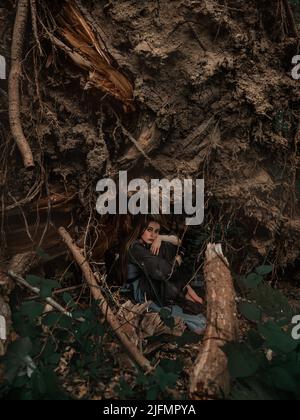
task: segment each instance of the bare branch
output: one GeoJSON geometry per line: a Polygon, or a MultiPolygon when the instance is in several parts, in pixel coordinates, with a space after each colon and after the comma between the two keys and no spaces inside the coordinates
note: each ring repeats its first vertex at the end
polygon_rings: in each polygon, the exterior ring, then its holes
{"type": "Polygon", "coordinates": [[[100,287],[88,262],[67,231],[62,226],[58,232],[71,252],[75,260],[81,269],[94,298],[98,302],[100,310],[127,351],[134,361],[146,372],[152,371],[152,367],[149,361],[144,357],[133,343],[123,331],[117,319],[108,304],[100,289],[100,287]]]}

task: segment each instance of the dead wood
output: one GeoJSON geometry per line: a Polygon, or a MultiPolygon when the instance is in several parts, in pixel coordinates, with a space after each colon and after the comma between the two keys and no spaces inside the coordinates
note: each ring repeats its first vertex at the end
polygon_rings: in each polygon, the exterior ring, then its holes
{"type": "Polygon", "coordinates": [[[186,328],[182,319],[176,317],[174,326],[172,329],[165,325],[158,313],[154,312],[149,312],[148,308],[151,303],[151,301],[141,304],[135,304],[130,301],[126,301],[121,307],[117,315],[118,318],[124,332],[128,337],[137,347],[143,350],[143,354],[148,354],[156,350],[164,344],[164,341],[158,340],[160,341],[154,343],[148,342],[149,337],[181,336],[186,328]]]}
{"type": "Polygon", "coordinates": [[[104,91],[123,103],[125,112],[130,112],[136,110],[133,101],[133,87],[130,81],[118,70],[114,66],[111,57],[104,46],[100,44],[99,39],[94,32],[91,26],[85,19],[75,4],[69,2],[64,7],[57,21],[58,28],[58,32],[65,42],[50,34],[51,40],[61,49],[66,52],[75,64],[89,73],[85,89],[93,87],[104,91]]]}
{"type": "MultiPolygon", "coordinates": [[[[40,293],[40,289],[36,287],[31,286],[27,281],[20,276],[13,272],[13,271],[9,270],[8,275],[20,285],[24,287],[32,292],[37,295],[41,294],[40,293]]],[[[53,299],[49,297],[48,296],[45,300],[50,306],[60,312],[66,316],[70,318],[73,318],[72,313],[69,312],[57,302],[53,299]]],[[[80,319],[81,321],[84,319],[80,319]]]]}
{"type": "Polygon", "coordinates": [[[77,246],[68,233],[64,228],[60,228],[59,233],[64,242],[71,252],[74,259],[80,267],[82,271],[86,281],[90,288],[94,298],[98,303],[100,309],[105,318],[124,347],[133,360],[145,371],[150,371],[153,369],[149,361],[144,357],[133,343],[124,332],[119,322],[109,306],[102,292],[94,274],[88,262],[85,258],[81,250],[77,246]]]}
{"type": "Polygon", "coordinates": [[[29,272],[30,270],[38,264],[40,260],[36,253],[30,252],[27,253],[16,255],[12,258],[8,265],[7,271],[1,266],[0,275],[0,356],[3,356],[5,353],[8,345],[10,341],[10,337],[12,325],[11,314],[9,303],[9,298],[10,294],[14,287],[14,283],[11,279],[6,273],[11,271],[15,273],[16,276],[22,276],[29,272]]]}
{"type": "Polygon", "coordinates": [[[191,373],[190,388],[190,396],[192,399],[213,398],[219,398],[229,394],[230,387],[230,379],[228,369],[227,359],[221,347],[226,343],[237,340],[236,297],[233,282],[228,263],[222,252],[221,245],[209,244],[207,248],[204,272],[205,276],[207,295],[207,320],[208,324],[200,350],[198,357],[191,373]]]}
{"type": "Polygon", "coordinates": [[[29,8],[29,0],[19,0],[17,10],[14,27],[11,50],[11,68],[9,78],[9,85],[8,89],[9,93],[9,116],[11,131],[16,142],[23,159],[24,167],[30,168],[35,166],[31,149],[25,136],[23,131],[20,114],[20,79],[22,72],[22,59],[23,47],[25,36],[25,32],[29,8]]]}
{"type": "Polygon", "coordinates": [[[17,255],[29,252],[38,248],[42,248],[47,254],[53,258],[66,253],[65,249],[60,240],[57,234],[57,228],[60,226],[72,226],[72,214],[78,202],[78,193],[72,190],[68,192],[63,192],[55,186],[52,186],[48,196],[44,196],[37,200],[26,203],[21,202],[14,206],[7,206],[5,210],[6,218],[6,225],[7,229],[5,233],[6,245],[5,252],[9,255],[17,255]],[[23,224],[26,216],[27,225],[23,224]],[[49,216],[51,213],[51,223],[49,223],[49,216]]]}

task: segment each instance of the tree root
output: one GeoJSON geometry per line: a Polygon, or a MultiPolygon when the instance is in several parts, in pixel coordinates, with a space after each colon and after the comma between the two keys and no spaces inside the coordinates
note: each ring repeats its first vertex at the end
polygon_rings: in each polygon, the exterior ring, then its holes
{"type": "Polygon", "coordinates": [[[29,9],[29,0],[19,0],[18,4],[16,17],[14,27],[11,51],[11,68],[9,78],[9,84],[8,88],[9,96],[9,116],[11,131],[22,156],[25,168],[35,167],[32,152],[23,131],[20,114],[20,78],[22,71],[22,60],[23,44],[25,36],[25,31],[29,9]]]}
{"type": "Polygon", "coordinates": [[[289,0],[282,0],[283,2],[284,7],[288,23],[290,31],[291,31],[291,35],[296,38],[298,37],[298,31],[296,23],[294,17],[289,0]]]}
{"type": "Polygon", "coordinates": [[[41,45],[38,34],[37,15],[36,0],[30,0],[31,12],[32,19],[32,23],[33,31],[37,46],[40,56],[43,56],[43,53],[41,45]]]}

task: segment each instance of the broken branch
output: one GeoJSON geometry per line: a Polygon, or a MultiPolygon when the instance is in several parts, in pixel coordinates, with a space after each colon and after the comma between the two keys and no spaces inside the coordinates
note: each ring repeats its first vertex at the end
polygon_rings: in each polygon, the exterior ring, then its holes
{"type": "MultiPolygon", "coordinates": [[[[40,290],[38,287],[34,287],[31,285],[24,279],[20,276],[17,275],[17,274],[10,270],[8,273],[10,277],[16,281],[16,282],[25,287],[37,295],[40,295],[40,290]]],[[[74,318],[73,317],[72,313],[69,312],[63,307],[53,299],[49,297],[48,297],[44,299],[47,303],[55,309],[62,313],[66,316],[70,318],[74,318]]],[[[80,319],[81,322],[84,319],[80,319]]]]}
{"type": "Polygon", "coordinates": [[[125,112],[131,112],[135,111],[133,96],[133,86],[126,76],[121,73],[115,66],[111,57],[102,42],[99,42],[97,35],[76,6],[74,2],[68,2],[63,8],[57,19],[58,36],[60,35],[63,40],[59,39],[51,33],[45,28],[51,40],[71,58],[75,64],[85,70],[88,73],[87,82],[84,89],[95,88],[100,89],[104,92],[107,93],[119,101],[122,102],[125,112]]]}
{"type": "Polygon", "coordinates": [[[67,231],[61,226],[59,233],[64,242],[71,252],[75,260],[81,269],[86,281],[90,288],[94,299],[98,302],[100,310],[127,351],[132,358],[144,371],[149,372],[153,370],[153,368],[148,360],[144,357],[133,343],[126,335],[123,331],[117,319],[108,304],[100,289],[100,287],[92,270],[88,262],[67,231]]]}
{"type": "Polygon", "coordinates": [[[22,64],[21,66],[22,59],[23,45],[25,37],[25,30],[28,16],[29,4],[29,0],[19,0],[17,10],[13,34],[11,52],[11,67],[8,86],[9,96],[9,116],[11,131],[16,142],[23,159],[24,166],[27,168],[35,167],[32,152],[23,131],[20,114],[20,78],[22,70],[22,64]]]}

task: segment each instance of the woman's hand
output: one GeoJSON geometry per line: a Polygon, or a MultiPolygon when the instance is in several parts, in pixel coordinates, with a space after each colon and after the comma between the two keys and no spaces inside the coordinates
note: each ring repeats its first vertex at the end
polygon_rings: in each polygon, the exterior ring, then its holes
{"type": "Polygon", "coordinates": [[[158,254],[159,256],[160,247],[161,249],[162,240],[160,236],[158,236],[154,241],[152,244],[152,245],[150,250],[152,254],[157,256],[158,254]]]}

